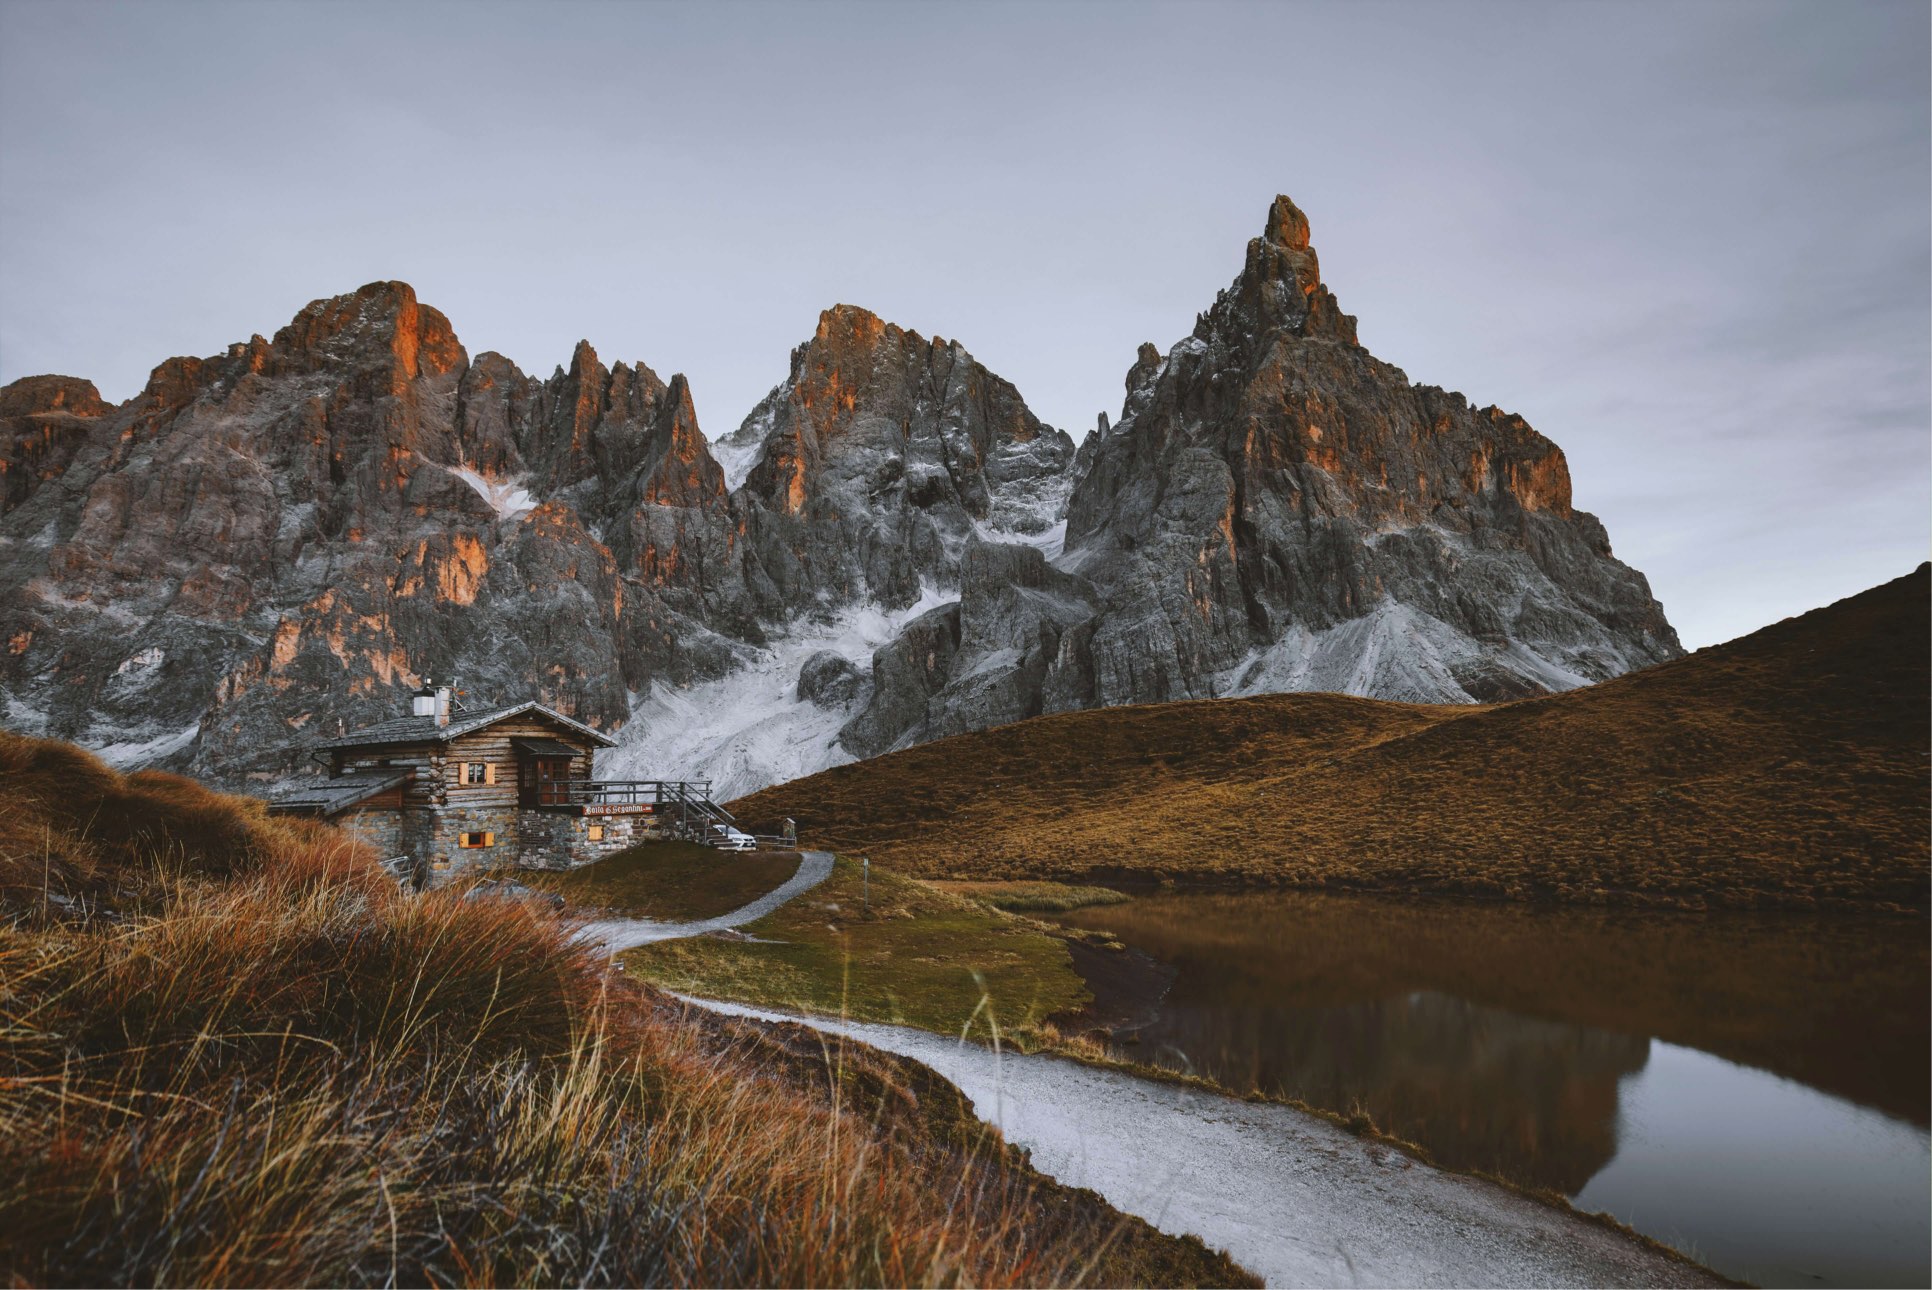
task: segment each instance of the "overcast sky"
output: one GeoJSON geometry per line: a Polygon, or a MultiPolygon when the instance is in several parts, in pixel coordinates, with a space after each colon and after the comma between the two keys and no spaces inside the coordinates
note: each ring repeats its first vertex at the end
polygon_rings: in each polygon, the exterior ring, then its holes
{"type": "Polygon", "coordinates": [[[706,432],[727,434],[777,380],[823,307],[849,301],[923,333],[956,338],[1076,437],[1118,405],[1137,343],[1173,344],[1234,275],[1278,190],[1308,212],[1327,280],[1375,353],[1422,380],[1519,412],[1568,451],[1578,504],[1604,518],[1619,556],[1645,572],[1688,646],[1712,644],[1904,573],[1927,555],[1932,469],[1932,176],[1926,3],[1715,4],[651,5],[0,3],[0,381],[48,371],[92,378],[110,400],[131,397],[160,360],[275,331],[310,299],[397,277],[446,312],[472,355],[490,348],[545,376],[587,337],[603,356],[688,374],[706,432]]]}

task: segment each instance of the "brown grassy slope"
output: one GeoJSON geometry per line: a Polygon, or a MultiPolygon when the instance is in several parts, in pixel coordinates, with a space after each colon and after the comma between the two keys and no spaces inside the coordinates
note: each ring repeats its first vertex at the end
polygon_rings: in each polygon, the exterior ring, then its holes
{"type": "Polygon", "coordinates": [[[1323,886],[1599,903],[1750,907],[1832,905],[1926,909],[1928,901],[1928,569],[1718,647],[1584,690],[1491,707],[1422,707],[1317,693],[1072,712],[936,742],[764,790],[733,805],[744,820],[795,817],[810,843],[861,852],[921,876],[985,879],[1165,877],[1246,884],[1323,886]]]}
{"type": "Polygon", "coordinates": [[[217,793],[192,780],[165,772],[143,771],[123,776],[86,752],[65,743],[23,736],[0,729],[0,909],[46,903],[78,913],[104,902],[125,910],[139,903],[141,895],[172,877],[192,874],[225,879],[255,872],[270,864],[320,863],[358,867],[371,858],[340,832],[310,821],[269,816],[262,801],[217,793]]]}
{"type": "Polygon", "coordinates": [[[1045,1178],[974,1117],[958,1091],[917,1065],[791,1028],[722,1020],[622,978],[537,902],[466,899],[462,889],[405,897],[356,846],[327,828],[287,833],[250,803],[169,779],[125,779],[72,747],[0,735],[0,861],[0,1098],[0,1284],[592,1284],[1253,1283],[1226,1259],[1045,1178]]]}

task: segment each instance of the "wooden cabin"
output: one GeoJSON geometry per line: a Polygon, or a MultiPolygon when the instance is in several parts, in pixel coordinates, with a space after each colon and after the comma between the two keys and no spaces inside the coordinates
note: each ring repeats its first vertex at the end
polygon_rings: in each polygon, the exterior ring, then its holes
{"type": "Polygon", "coordinates": [[[426,687],[412,698],[412,713],[323,741],[316,752],[328,759],[328,778],[293,786],[276,797],[270,810],[326,818],[366,838],[416,887],[432,885],[471,868],[507,865],[559,869],[586,863],[659,831],[664,814],[651,784],[599,782],[592,771],[595,751],[615,744],[611,738],[534,701],[472,712],[455,707],[449,687],[426,687]]]}

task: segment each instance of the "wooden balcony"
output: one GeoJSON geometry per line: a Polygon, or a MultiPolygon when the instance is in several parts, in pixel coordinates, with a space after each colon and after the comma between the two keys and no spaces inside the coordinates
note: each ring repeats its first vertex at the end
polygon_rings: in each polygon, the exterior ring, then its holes
{"type": "Polygon", "coordinates": [[[682,821],[699,817],[729,819],[728,815],[710,801],[710,781],[546,779],[523,783],[520,793],[520,805],[527,809],[551,809],[583,815],[657,815],[682,821]]]}

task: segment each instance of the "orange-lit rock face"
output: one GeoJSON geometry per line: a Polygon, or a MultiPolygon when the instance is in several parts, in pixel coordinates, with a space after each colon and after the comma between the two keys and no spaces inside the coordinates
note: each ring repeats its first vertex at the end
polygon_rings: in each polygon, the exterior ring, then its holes
{"type": "Polygon", "coordinates": [[[449,556],[439,565],[438,598],[449,604],[468,605],[473,603],[489,564],[488,556],[481,542],[469,535],[458,534],[452,537],[449,556]]]}
{"type": "Polygon", "coordinates": [[[1,481],[20,504],[0,515],[5,537],[49,533],[27,561],[0,565],[0,686],[41,696],[49,733],[116,740],[200,729],[173,764],[221,779],[280,773],[302,762],[303,748],[287,740],[291,696],[328,729],[394,716],[421,675],[460,676],[477,697],[524,698],[538,683],[568,708],[614,727],[659,669],[689,668],[681,653],[703,594],[736,594],[724,553],[737,541],[721,472],[709,456],[681,377],[668,387],[643,365],[605,369],[583,345],[568,374],[537,382],[492,353],[471,364],[445,318],[401,283],[379,283],[307,306],[269,342],[257,336],[208,359],[172,359],[158,366],[141,396],[112,409],[85,383],[59,378],[15,383],[0,392],[1,481]],[[634,523],[653,533],[651,569],[626,566],[591,530],[595,524],[623,546],[634,523]],[[118,661],[139,654],[161,662],[117,673],[118,661]],[[38,486],[64,475],[58,498],[38,486]]]}
{"type": "Polygon", "coordinates": [[[1508,489],[1524,509],[1534,512],[1548,512],[1566,519],[1571,513],[1571,484],[1566,462],[1560,450],[1551,445],[1548,452],[1525,458],[1512,459],[1508,464],[1505,478],[1508,489]]]}
{"type": "Polygon", "coordinates": [[[56,375],[24,378],[0,390],[0,516],[26,501],[41,485],[62,475],[111,407],[102,401],[91,382],[56,375]]]}
{"type": "Polygon", "coordinates": [[[395,594],[402,599],[419,596],[427,592],[436,603],[463,606],[473,604],[490,566],[488,553],[483,541],[473,534],[460,532],[419,539],[413,553],[402,561],[402,570],[395,584],[395,594]]]}
{"type": "Polygon", "coordinates": [[[1310,227],[1306,215],[1285,194],[1276,197],[1270,208],[1264,236],[1266,240],[1287,249],[1307,249],[1310,245],[1310,227]]]}

